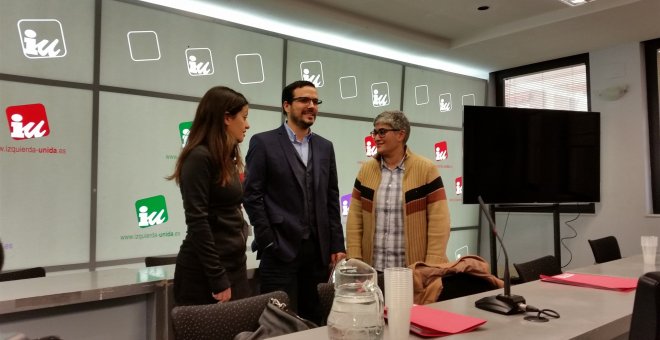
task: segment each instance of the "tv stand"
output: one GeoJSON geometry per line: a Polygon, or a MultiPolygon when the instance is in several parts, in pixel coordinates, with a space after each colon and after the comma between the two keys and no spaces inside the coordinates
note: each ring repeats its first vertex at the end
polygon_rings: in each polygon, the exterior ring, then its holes
{"type": "MultiPolygon", "coordinates": [[[[561,246],[560,223],[560,213],[595,213],[595,203],[581,204],[573,204],[565,205],[554,203],[555,204],[537,205],[491,205],[490,210],[491,217],[495,220],[496,212],[513,212],[536,213],[553,213],[554,255],[561,267],[561,246]]],[[[491,274],[498,276],[497,252],[495,235],[489,231],[490,258],[491,266],[491,274]]]]}

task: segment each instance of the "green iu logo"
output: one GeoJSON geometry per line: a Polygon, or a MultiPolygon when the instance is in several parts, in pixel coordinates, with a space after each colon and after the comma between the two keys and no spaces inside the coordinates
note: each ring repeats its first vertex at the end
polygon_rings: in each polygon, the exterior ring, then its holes
{"type": "Polygon", "coordinates": [[[192,124],[192,121],[188,122],[181,122],[179,125],[179,130],[182,149],[187,144],[188,138],[192,124]]]}
{"type": "Polygon", "coordinates": [[[168,219],[168,216],[165,199],[164,195],[159,195],[157,196],[151,197],[139,200],[135,202],[135,205],[139,228],[144,228],[165,223],[168,219]]]}

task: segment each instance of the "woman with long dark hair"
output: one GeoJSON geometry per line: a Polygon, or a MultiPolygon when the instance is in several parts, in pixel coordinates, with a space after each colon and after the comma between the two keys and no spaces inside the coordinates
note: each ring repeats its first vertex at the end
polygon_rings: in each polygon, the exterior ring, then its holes
{"type": "Polygon", "coordinates": [[[207,304],[234,300],[249,296],[246,267],[246,241],[248,229],[241,208],[243,193],[240,177],[244,169],[239,146],[249,128],[248,117],[248,102],[243,95],[227,87],[220,86],[209,89],[199,103],[186,144],[179,155],[174,173],[166,179],[175,180],[181,190],[187,228],[187,234],[178,253],[174,278],[174,297],[177,305],[207,304]]]}

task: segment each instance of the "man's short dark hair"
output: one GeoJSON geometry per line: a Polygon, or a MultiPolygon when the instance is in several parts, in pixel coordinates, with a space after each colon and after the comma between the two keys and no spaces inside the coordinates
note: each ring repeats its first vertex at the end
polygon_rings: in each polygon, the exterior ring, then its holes
{"type": "MultiPolygon", "coordinates": [[[[298,80],[286,86],[282,91],[281,103],[283,107],[284,102],[292,103],[294,90],[299,88],[306,87],[310,86],[316,88],[313,82],[302,80],[298,80]]],[[[283,114],[286,115],[286,112],[282,109],[283,114]]]]}

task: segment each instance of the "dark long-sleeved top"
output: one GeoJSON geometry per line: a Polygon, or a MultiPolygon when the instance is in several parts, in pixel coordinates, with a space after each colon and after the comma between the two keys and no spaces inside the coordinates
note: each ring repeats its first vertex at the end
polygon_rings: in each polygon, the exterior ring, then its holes
{"type": "Polygon", "coordinates": [[[218,185],[219,169],[212,162],[208,148],[204,146],[199,146],[192,150],[185,160],[181,171],[180,184],[187,227],[187,234],[180,248],[177,261],[177,266],[181,266],[189,270],[199,270],[204,272],[213,293],[218,293],[230,287],[230,282],[226,273],[245,264],[246,260],[246,248],[247,226],[241,210],[243,190],[237,173],[233,175],[231,181],[225,186],[218,185]]]}

